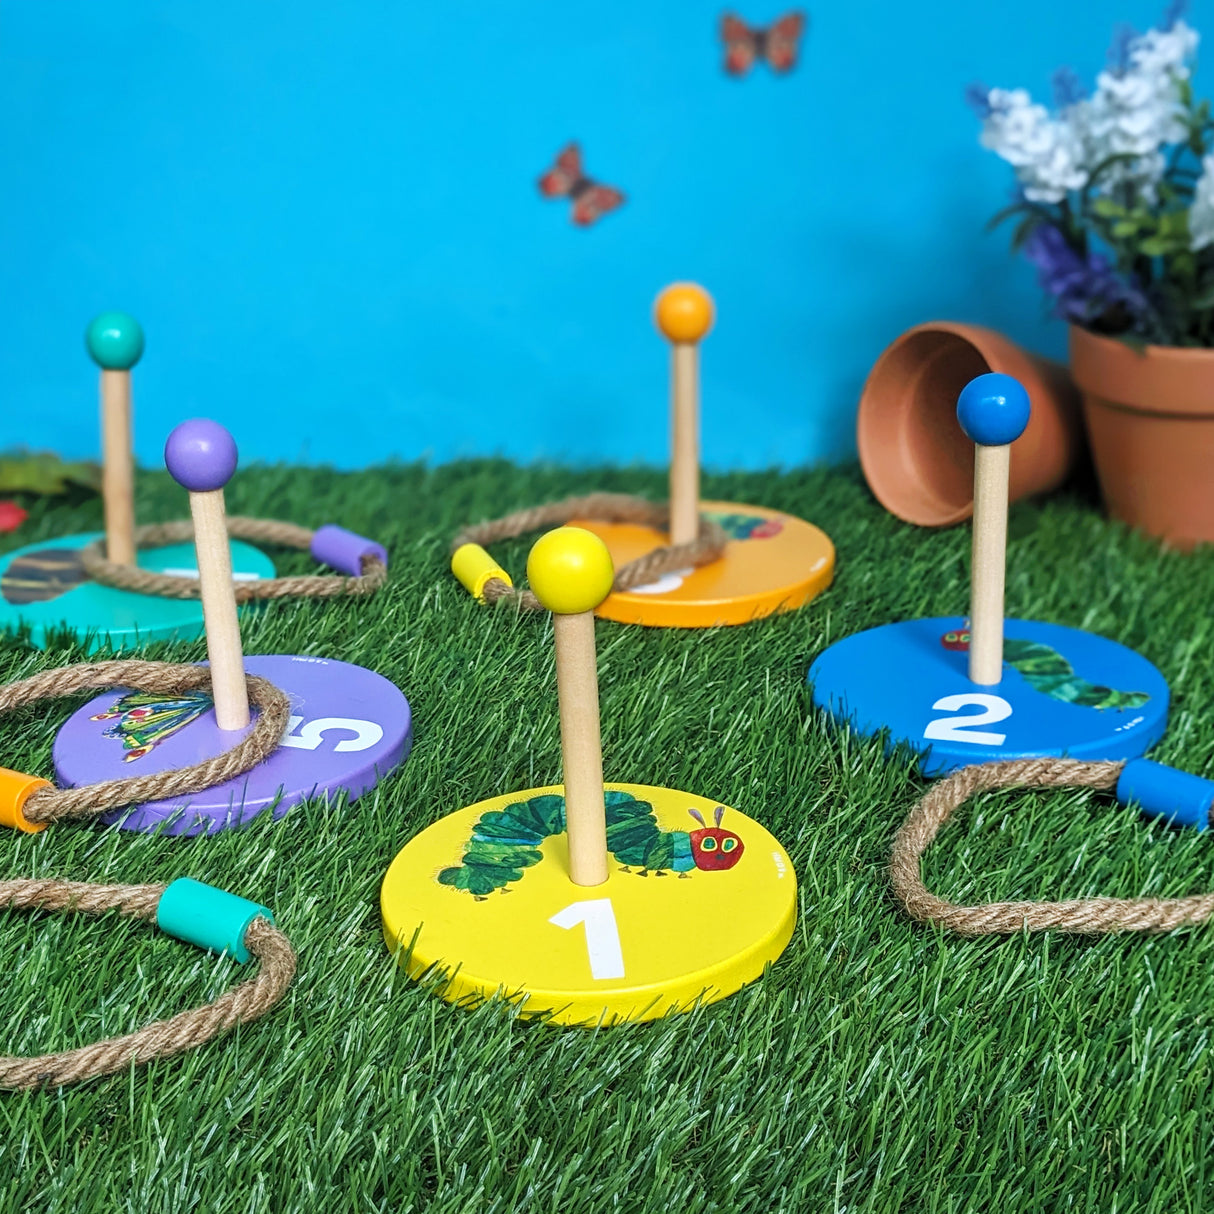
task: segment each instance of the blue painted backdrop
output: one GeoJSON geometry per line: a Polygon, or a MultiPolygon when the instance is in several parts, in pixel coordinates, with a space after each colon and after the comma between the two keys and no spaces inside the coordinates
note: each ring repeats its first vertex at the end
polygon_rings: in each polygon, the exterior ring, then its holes
{"type": "MultiPolygon", "coordinates": [[[[473,454],[662,461],[666,451],[666,348],[650,324],[651,299],[667,280],[696,278],[717,296],[719,325],[704,347],[704,460],[714,466],[796,464],[851,455],[856,395],[873,357],[906,325],[940,316],[986,322],[1054,355],[1064,351],[1062,326],[1047,321],[1029,269],[1009,259],[1006,232],[984,235],[983,221],[1006,200],[1010,172],[976,145],[977,123],[961,102],[967,81],[1026,86],[1046,99],[1052,69],[1067,62],[1092,79],[1116,22],[1151,25],[1163,4],[1150,0],[1030,0],[994,5],[965,0],[817,0],[797,71],[781,79],[760,68],[740,82],[722,74],[715,2],[632,0],[590,4],[288,0],[7,0],[0,26],[0,448],[20,441],[80,456],[96,452],[95,375],[80,334],[93,312],[122,307],[143,319],[149,345],[136,382],[138,456],[155,463],[169,427],[188,415],[211,414],[234,429],[245,457],[363,464],[387,458],[473,454]],[[534,181],[567,139],[581,140],[589,174],[627,191],[628,204],[587,231],[570,225],[567,202],[541,200],[534,181]]],[[[787,5],[738,0],[740,15],[764,24],[787,5]]],[[[1214,2],[1206,0],[1190,16],[1200,29],[1214,2]]]]}

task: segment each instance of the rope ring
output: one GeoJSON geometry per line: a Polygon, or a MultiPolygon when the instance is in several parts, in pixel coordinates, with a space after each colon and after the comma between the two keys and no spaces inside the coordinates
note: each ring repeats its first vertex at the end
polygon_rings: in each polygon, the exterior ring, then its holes
{"type": "MultiPolygon", "coordinates": [[[[290,705],[287,695],[262,677],[246,675],[250,703],[259,710],[252,732],[224,753],[189,767],[60,790],[41,780],[17,808],[13,824],[28,832],[40,831],[49,823],[62,820],[92,818],[106,812],[139,803],[198,792],[247,772],[275,751],[289,725],[290,705]]],[[[58,668],[0,687],[0,714],[45,699],[121,686],[145,692],[174,694],[211,688],[211,670],[205,666],[136,660],[114,660],[92,663],[79,663],[58,668]]]]}
{"type": "MultiPolygon", "coordinates": [[[[356,555],[352,550],[345,553],[352,566],[356,559],[360,574],[305,575],[233,582],[237,602],[290,597],[332,597],[369,595],[382,587],[387,579],[387,566],[380,546],[363,540],[366,549],[356,555]]],[[[89,579],[112,588],[173,599],[199,599],[200,579],[152,572],[138,567],[116,564],[106,558],[104,538],[98,538],[80,550],[80,565],[89,579]]],[[[287,522],[232,516],[225,519],[229,536],[272,544],[310,552],[319,533],[287,522]]],[[[136,549],[157,548],[194,539],[193,522],[186,520],[138,527],[133,531],[136,549]]]]}
{"type": "MultiPolygon", "coordinates": [[[[201,1045],[239,1025],[261,1018],[283,998],[296,972],[296,956],[288,939],[263,913],[252,918],[243,931],[244,948],[261,963],[256,975],[232,988],[212,1002],[150,1024],[134,1032],[59,1053],[30,1057],[0,1055],[0,1088],[31,1089],[53,1087],[98,1077],[158,1058],[168,1058],[201,1045]]],[[[105,885],[54,880],[18,879],[0,882],[0,907],[7,909],[62,911],[98,915],[113,909],[130,918],[155,923],[161,899],[170,885],[105,885]]]]}
{"type": "MultiPolygon", "coordinates": [[[[491,604],[507,599],[526,612],[545,610],[530,590],[516,590],[509,576],[485,551],[487,544],[564,524],[578,518],[613,523],[628,523],[668,531],[670,520],[669,503],[655,503],[629,494],[595,493],[525,510],[463,528],[452,542],[453,568],[464,585],[476,597],[491,604]]],[[[700,515],[697,539],[684,544],[662,546],[620,567],[615,574],[612,592],[621,592],[656,581],[662,574],[707,565],[723,556],[729,537],[720,524],[700,515]]]]}
{"type": "Polygon", "coordinates": [[[1055,930],[1071,933],[1096,934],[1129,931],[1166,932],[1178,927],[1202,924],[1214,916],[1214,893],[1174,899],[1133,899],[1093,898],[1054,902],[1001,902],[958,907],[930,892],[922,883],[920,859],[953,812],[977,792],[994,789],[1071,787],[1107,790],[1114,789],[1125,763],[1043,759],[989,763],[965,767],[933,785],[912,809],[895,837],[889,869],[895,893],[912,918],[946,927],[967,936],[1055,930]]]}

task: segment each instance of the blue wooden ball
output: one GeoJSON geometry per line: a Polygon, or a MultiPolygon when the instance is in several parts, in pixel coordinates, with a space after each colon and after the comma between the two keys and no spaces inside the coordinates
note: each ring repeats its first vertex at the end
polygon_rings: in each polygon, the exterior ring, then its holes
{"type": "Polygon", "coordinates": [[[960,393],[957,405],[957,417],[964,431],[974,443],[985,446],[1001,446],[1009,444],[1021,436],[1030,419],[1030,401],[1027,391],[1019,381],[1009,375],[991,372],[981,375],[970,381],[960,393]]]}

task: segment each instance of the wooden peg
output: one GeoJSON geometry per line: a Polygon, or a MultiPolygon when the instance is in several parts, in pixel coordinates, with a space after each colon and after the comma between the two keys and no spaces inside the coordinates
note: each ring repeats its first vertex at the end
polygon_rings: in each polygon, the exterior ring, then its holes
{"type": "Polygon", "coordinates": [[[144,351],[144,335],[137,321],[125,313],[107,312],[95,317],[86,331],[86,346],[90,355],[100,368],[100,395],[103,465],[102,488],[105,522],[107,558],[117,564],[133,566],[136,562],[134,531],[131,370],[144,351]]]}
{"type": "Polygon", "coordinates": [[[615,573],[609,553],[602,539],[583,529],[565,526],[545,534],[533,546],[526,566],[531,587],[539,601],[553,613],[566,813],[571,879],[580,886],[596,886],[608,880],[608,860],[593,612],[609,594],[615,573]]]}
{"type": "Polygon", "coordinates": [[[201,595],[217,725],[222,730],[237,730],[249,725],[250,716],[226,522],[223,489],[237,466],[237,448],[231,435],[220,423],[196,418],[178,425],[171,433],[165,447],[165,462],[173,478],[189,491],[201,595]]]}
{"type": "Polygon", "coordinates": [[[969,662],[969,678],[978,685],[997,685],[1002,679],[1004,602],[1008,500],[1011,443],[1023,433],[1031,414],[1028,392],[1012,376],[989,372],[970,381],[960,394],[957,407],[958,420],[975,447],[969,662]]]}
{"type": "Polygon", "coordinates": [[[680,283],[669,286],[659,295],[655,308],[655,318],[659,329],[672,344],[671,396],[672,438],[670,477],[670,543],[675,544],[689,543],[697,537],[699,528],[699,361],[698,344],[711,328],[714,316],[713,302],[707,292],[696,284],[680,283]]]}

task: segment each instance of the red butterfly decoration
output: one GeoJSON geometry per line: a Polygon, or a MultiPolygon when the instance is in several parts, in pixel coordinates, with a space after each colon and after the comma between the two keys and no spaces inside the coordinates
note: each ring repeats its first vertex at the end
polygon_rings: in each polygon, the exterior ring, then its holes
{"type": "Polygon", "coordinates": [[[575,141],[565,147],[557,157],[554,166],[540,177],[538,183],[540,192],[547,197],[569,197],[573,203],[572,222],[580,226],[589,226],[606,213],[619,207],[625,200],[625,195],[614,188],[598,184],[584,175],[579,146],[575,141]]]}
{"type": "Polygon", "coordinates": [[[740,76],[747,74],[757,60],[765,60],[774,72],[787,73],[796,63],[800,40],[807,22],[805,15],[799,12],[790,12],[765,29],[750,28],[739,18],[729,13],[721,17],[720,30],[726,49],[724,68],[730,75],[740,76]]]}

